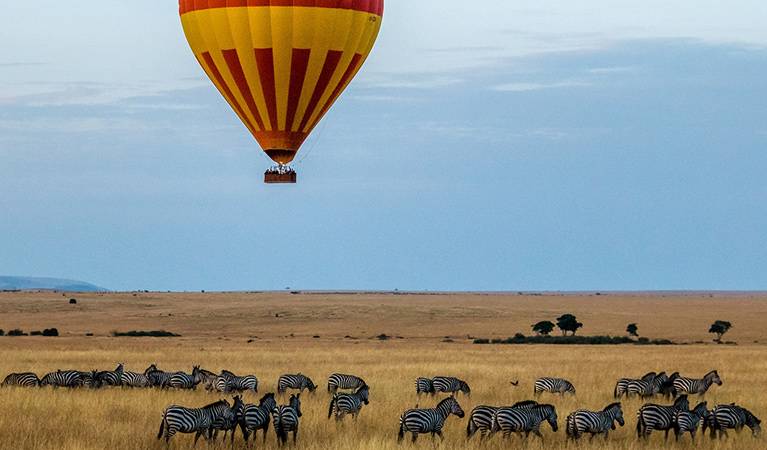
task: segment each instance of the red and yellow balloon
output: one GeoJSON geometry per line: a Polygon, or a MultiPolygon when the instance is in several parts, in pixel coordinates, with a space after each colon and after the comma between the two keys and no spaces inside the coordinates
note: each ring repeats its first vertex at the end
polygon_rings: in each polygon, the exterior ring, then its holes
{"type": "Polygon", "coordinates": [[[181,21],[187,40],[200,65],[270,158],[281,166],[292,161],[301,145],[358,71],[369,54],[380,30],[384,0],[179,0],[181,21]]]}

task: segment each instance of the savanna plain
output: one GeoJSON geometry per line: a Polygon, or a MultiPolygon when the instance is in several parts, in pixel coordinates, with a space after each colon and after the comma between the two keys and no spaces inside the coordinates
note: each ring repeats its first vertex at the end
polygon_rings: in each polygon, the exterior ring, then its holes
{"type": "MultiPolygon", "coordinates": [[[[302,372],[320,386],[315,393],[302,393],[302,414],[295,449],[392,449],[403,448],[504,449],[604,448],[629,450],[669,448],[734,449],[767,448],[763,439],[753,439],[749,430],[715,441],[699,432],[693,444],[688,433],[677,443],[655,431],[645,443],[636,437],[636,412],[644,400],[621,398],[626,425],[613,431],[606,442],[599,438],[568,443],[564,431],[566,414],[580,408],[600,410],[613,401],[613,386],[620,377],[639,377],[650,371],[678,372],[696,379],[716,368],[724,384],[712,387],[704,397],[709,406],[735,402],[763,419],[767,414],[767,295],[742,293],[563,295],[530,295],[511,293],[298,292],[166,293],[145,292],[81,293],[45,291],[0,292],[0,329],[32,331],[56,327],[60,336],[0,336],[0,378],[12,372],[34,371],[40,376],[57,369],[111,370],[123,362],[127,371],[143,372],[151,363],[166,371],[191,371],[194,364],[216,373],[223,369],[259,377],[258,394],[244,393],[245,403],[257,403],[262,394],[275,391],[280,374],[302,372]],[[467,414],[477,405],[506,405],[533,398],[533,380],[545,376],[566,378],[576,386],[576,396],[544,395],[536,399],[556,406],[560,429],[554,433],[546,423],[541,427],[545,439],[495,436],[480,443],[479,435],[466,439],[467,414]],[[396,441],[400,414],[411,407],[433,408],[441,397],[416,396],[415,377],[456,376],[471,385],[471,396],[456,395],[466,418],[448,417],[442,442],[423,434],[415,444],[396,441]],[[577,334],[624,336],[627,324],[636,322],[640,336],[675,341],[678,345],[587,345],[473,344],[474,338],[507,338],[519,333],[532,336],[532,324],[568,313],[584,324],[577,334]],[[364,406],[356,422],[349,417],[339,423],[327,418],[331,396],[326,389],[328,375],[338,372],[359,375],[371,386],[369,405],[364,406]],[[733,323],[723,340],[736,344],[715,344],[707,330],[716,319],[733,323]],[[179,337],[115,337],[113,332],[167,330],[179,337]]],[[[162,411],[172,403],[197,408],[222,398],[200,386],[192,391],[105,387],[100,389],[6,388],[0,389],[0,449],[164,449],[166,442],[157,440],[162,411]]],[[[246,448],[238,429],[235,441],[199,442],[197,448],[246,448]]],[[[171,449],[192,448],[193,435],[177,434],[170,439],[171,449]]],[[[278,445],[271,426],[264,443],[260,435],[249,447],[276,449],[278,445]]],[[[278,404],[287,403],[288,395],[277,396],[278,404]]]]}

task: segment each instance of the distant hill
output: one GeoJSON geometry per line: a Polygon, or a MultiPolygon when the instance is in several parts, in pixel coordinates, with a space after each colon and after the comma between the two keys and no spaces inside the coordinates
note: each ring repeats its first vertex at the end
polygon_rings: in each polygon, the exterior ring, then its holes
{"type": "Polygon", "coordinates": [[[108,291],[108,289],[90,284],[82,281],[54,278],[24,277],[0,276],[0,290],[35,290],[39,289],[50,290],[56,290],[82,292],[95,291],[108,291]]]}

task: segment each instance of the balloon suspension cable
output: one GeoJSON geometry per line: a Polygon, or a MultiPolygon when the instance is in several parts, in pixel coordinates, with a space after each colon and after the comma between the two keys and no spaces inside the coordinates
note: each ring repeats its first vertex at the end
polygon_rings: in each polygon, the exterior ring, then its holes
{"type": "Polygon", "coordinates": [[[302,163],[305,158],[309,155],[321,137],[325,127],[328,121],[328,118],[329,114],[326,114],[322,121],[322,126],[319,131],[319,132],[313,142],[309,149],[297,163],[296,161],[296,165],[298,165],[302,163]]]}

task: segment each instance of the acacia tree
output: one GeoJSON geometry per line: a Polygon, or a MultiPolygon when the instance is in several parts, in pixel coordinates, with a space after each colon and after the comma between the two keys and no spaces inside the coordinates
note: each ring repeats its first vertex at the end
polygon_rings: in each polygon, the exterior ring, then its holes
{"type": "Polygon", "coordinates": [[[531,326],[533,329],[537,336],[544,335],[549,335],[550,332],[553,331],[555,324],[550,321],[541,321],[531,326]]]}
{"type": "Polygon", "coordinates": [[[637,332],[638,328],[636,323],[632,323],[627,326],[626,332],[631,336],[638,337],[638,333],[637,332]]]}
{"type": "Polygon", "coordinates": [[[711,326],[709,333],[713,333],[717,334],[717,338],[713,341],[720,343],[723,336],[732,326],[730,322],[718,320],[716,320],[711,326]]]}
{"type": "Polygon", "coordinates": [[[565,314],[558,318],[557,319],[557,327],[561,329],[563,333],[563,336],[566,336],[567,331],[571,331],[574,337],[576,330],[584,325],[577,321],[576,317],[571,314],[565,314]]]}

